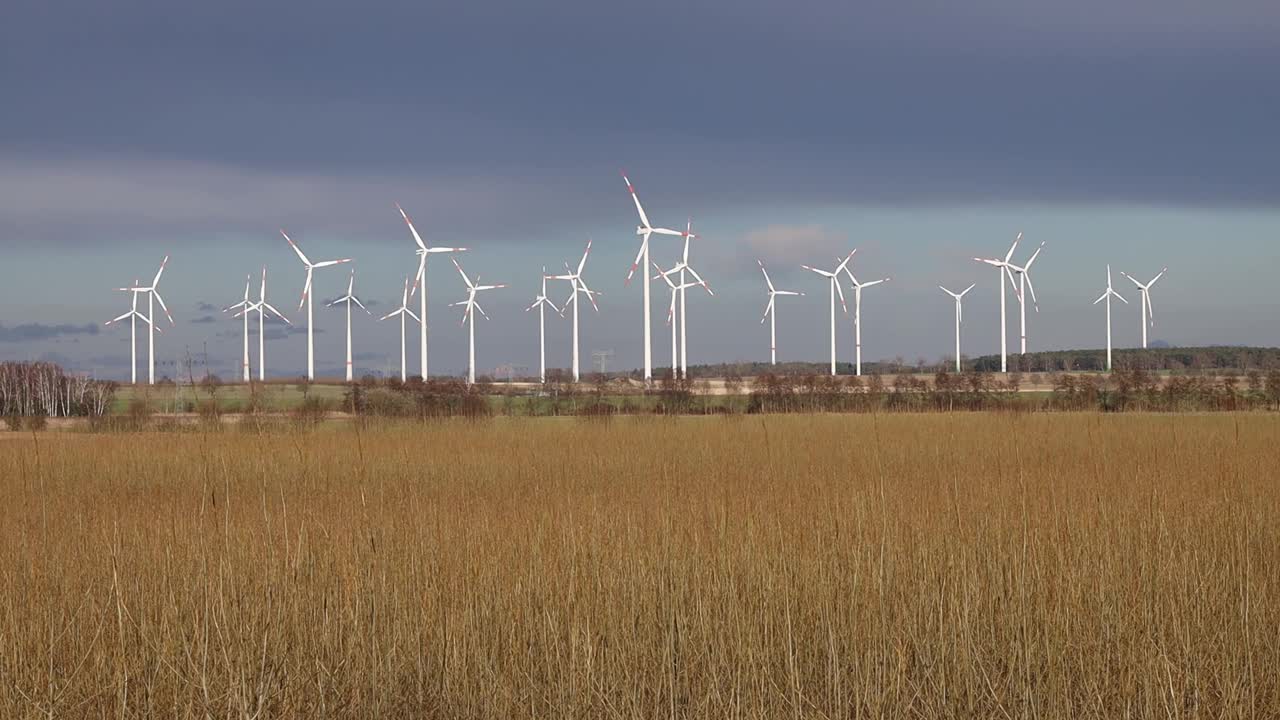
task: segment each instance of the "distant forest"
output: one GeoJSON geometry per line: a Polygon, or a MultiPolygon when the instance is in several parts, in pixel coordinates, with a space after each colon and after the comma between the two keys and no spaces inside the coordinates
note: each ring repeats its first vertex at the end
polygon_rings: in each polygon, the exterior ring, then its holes
{"type": "MultiPolygon", "coordinates": [[[[1113,361],[1116,369],[1140,369],[1153,372],[1188,373],[1201,372],[1265,370],[1280,368],[1280,348],[1209,346],[1113,350],[1113,361]]],[[[1007,366],[1011,372],[1096,372],[1105,369],[1105,350],[1063,350],[1028,353],[1024,355],[1009,353],[1007,366]]],[[[772,366],[763,362],[739,362],[689,366],[689,377],[750,377],[768,373],[787,375],[823,374],[829,371],[828,363],[792,362],[772,366]]],[[[863,362],[863,375],[921,372],[932,373],[944,368],[953,369],[954,359],[897,358],[891,361],[863,362]]],[[[963,366],[966,371],[999,372],[1000,355],[987,355],[974,358],[963,358],[963,366]]],[[[838,375],[853,374],[852,362],[837,362],[838,375]]],[[[655,377],[667,374],[667,368],[654,368],[655,377]]]]}

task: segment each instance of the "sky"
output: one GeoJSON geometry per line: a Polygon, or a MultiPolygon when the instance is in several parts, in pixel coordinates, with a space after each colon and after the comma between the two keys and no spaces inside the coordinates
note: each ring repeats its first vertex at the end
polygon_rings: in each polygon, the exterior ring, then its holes
{"type": "MultiPolygon", "coordinates": [[[[695,229],[691,260],[716,293],[688,297],[689,363],[768,359],[762,260],[778,286],[807,293],[778,304],[779,359],[824,361],[828,355],[828,286],[799,265],[831,266],[853,248],[858,279],[893,278],[863,295],[863,358],[941,359],[953,352],[953,302],[936,287],[978,285],[965,301],[964,353],[981,356],[1000,348],[997,272],[971,259],[1003,254],[1018,231],[1025,234],[1015,262],[1046,243],[1032,273],[1040,309],[1028,308],[1030,350],[1102,346],[1104,311],[1091,303],[1104,288],[1107,263],[1130,305],[1115,309],[1115,343],[1131,347],[1141,339],[1137,294],[1119,270],[1145,280],[1170,267],[1153,292],[1154,338],[1173,344],[1280,345],[1274,280],[1279,253],[1280,5],[1262,0],[1079,2],[902,0],[886,3],[660,0],[630,5],[594,2],[225,2],[200,4],[14,0],[0,14],[0,360],[47,358],[102,377],[128,377],[129,328],[101,324],[130,308],[119,287],[152,276],[163,256],[171,257],[159,288],[175,320],[155,342],[162,375],[188,353],[223,376],[234,376],[241,352],[241,323],[220,309],[241,300],[246,275],[268,269],[268,297],[296,326],[268,325],[267,374],[291,378],[305,371],[301,265],[278,233],[284,227],[313,259],[354,258],[356,292],[376,315],[353,318],[357,373],[398,371],[399,322],[375,320],[397,305],[405,274],[416,270],[415,246],[394,206],[402,203],[430,244],[470,247],[457,258],[472,276],[508,286],[482,296],[489,316],[476,327],[479,370],[510,363],[537,372],[538,321],[526,308],[537,293],[541,269],[560,270],[594,240],[584,278],[602,296],[580,319],[583,367],[594,350],[613,350],[612,369],[642,365],[642,289],[623,282],[637,250],[636,213],[618,171],[625,168],[654,224],[695,229]]],[[[427,280],[432,372],[462,373],[467,339],[455,302],[465,297],[462,280],[443,256],[433,256],[427,280]]],[[[335,375],[343,365],[344,315],[316,305],[317,369],[335,375]]],[[[652,285],[654,364],[671,357],[665,286],[652,285]]],[[[569,365],[570,323],[548,319],[548,364],[569,365]]],[[[346,290],[346,267],[316,273],[316,300],[330,300],[346,290]]],[[[666,267],[678,260],[679,240],[655,238],[652,259],[666,267]]],[[[852,360],[852,315],[839,314],[838,354],[852,360]]],[[[1010,344],[1016,341],[1015,300],[1010,296],[1010,344]]],[[[417,368],[417,343],[410,334],[410,368],[417,368]]],[[[558,305],[569,286],[551,284],[558,305]]]]}

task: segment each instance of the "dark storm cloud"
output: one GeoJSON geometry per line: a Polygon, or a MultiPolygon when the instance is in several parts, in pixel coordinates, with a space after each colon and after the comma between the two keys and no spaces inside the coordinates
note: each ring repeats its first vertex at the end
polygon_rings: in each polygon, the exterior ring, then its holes
{"type": "Polygon", "coordinates": [[[395,236],[387,215],[394,199],[443,226],[484,231],[619,211],[617,165],[628,165],[640,179],[661,174],[667,193],[695,194],[699,209],[769,201],[909,204],[1014,201],[1273,205],[1280,194],[1280,173],[1267,156],[1280,109],[1271,74],[1280,61],[1280,5],[1259,0],[1049,4],[991,0],[968,3],[657,2],[638,7],[572,0],[558,3],[309,3],[293,2],[166,6],[152,3],[23,3],[8,9],[0,38],[0,78],[7,98],[0,156],[0,222],[42,236],[73,237],[56,229],[100,224],[108,230],[260,230],[281,224],[395,236]]]}
{"type": "Polygon", "coordinates": [[[87,335],[97,335],[100,331],[100,326],[92,323],[83,325],[65,324],[52,325],[36,323],[29,323],[10,327],[0,325],[0,342],[15,343],[34,341],[53,340],[68,336],[87,335]]]}

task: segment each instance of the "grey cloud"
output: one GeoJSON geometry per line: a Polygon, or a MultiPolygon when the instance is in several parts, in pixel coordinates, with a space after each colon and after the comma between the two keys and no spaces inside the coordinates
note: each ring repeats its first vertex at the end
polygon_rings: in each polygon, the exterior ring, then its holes
{"type": "Polygon", "coordinates": [[[97,335],[100,331],[100,326],[92,323],[82,325],[66,324],[54,324],[28,323],[9,327],[0,324],[0,342],[9,342],[13,343],[56,339],[69,336],[86,335],[97,335]]]}
{"type": "Polygon", "coordinates": [[[208,302],[200,301],[195,306],[198,311],[208,313],[216,312],[219,309],[214,305],[208,302]]]}
{"type": "Polygon", "coordinates": [[[202,315],[189,321],[193,324],[210,324],[216,322],[218,319],[211,315],[202,315]]]}

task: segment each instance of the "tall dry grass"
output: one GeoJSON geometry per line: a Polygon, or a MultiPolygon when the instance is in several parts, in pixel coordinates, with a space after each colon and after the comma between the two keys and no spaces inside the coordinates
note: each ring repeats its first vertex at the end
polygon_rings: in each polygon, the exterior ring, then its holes
{"type": "Polygon", "coordinates": [[[929,415],[625,419],[602,425],[573,420],[501,420],[310,432],[46,436],[0,441],[0,717],[573,717],[1264,718],[1280,716],[1280,481],[1280,418],[1273,416],[929,415]]]}

